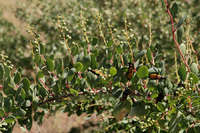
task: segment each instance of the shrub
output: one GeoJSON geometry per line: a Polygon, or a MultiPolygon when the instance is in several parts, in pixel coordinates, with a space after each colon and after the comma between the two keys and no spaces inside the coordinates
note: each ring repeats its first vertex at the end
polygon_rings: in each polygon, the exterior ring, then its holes
{"type": "MultiPolygon", "coordinates": [[[[115,132],[119,131],[136,132],[170,132],[189,131],[193,132],[198,131],[199,127],[199,75],[200,77],[199,68],[199,36],[197,32],[199,16],[198,11],[198,1],[192,1],[189,3],[178,1],[167,2],[166,0],[162,1],[133,1],[129,0],[121,1],[94,1],[90,0],[86,1],[70,0],[68,2],[62,1],[28,1],[25,7],[29,6],[29,8],[20,7],[16,11],[16,16],[30,25],[28,30],[33,39],[30,40],[30,44],[20,40],[18,37],[12,37],[22,43],[21,53],[27,52],[28,57],[22,54],[19,55],[20,59],[10,55],[17,55],[13,49],[8,49],[14,42],[6,42],[10,45],[0,44],[5,47],[2,51],[0,62],[0,86],[3,90],[0,96],[1,103],[0,114],[1,119],[0,128],[1,132],[11,132],[16,122],[30,130],[32,125],[33,120],[41,123],[46,112],[53,113],[57,111],[68,112],[69,115],[74,114],[80,115],[85,112],[90,115],[94,113],[104,116],[100,132],[115,132]],[[28,58],[28,63],[22,65],[24,57],[28,58]],[[25,52],[26,45],[30,46],[31,50],[25,52]],[[176,31],[171,31],[171,27],[175,26],[176,31]],[[183,14],[187,14],[186,18],[183,14]]],[[[9,36],[4,36],[4,41],[9,38],[9,36]]],[[[7,35],[9,31],[2,32],[7,35]]]]}

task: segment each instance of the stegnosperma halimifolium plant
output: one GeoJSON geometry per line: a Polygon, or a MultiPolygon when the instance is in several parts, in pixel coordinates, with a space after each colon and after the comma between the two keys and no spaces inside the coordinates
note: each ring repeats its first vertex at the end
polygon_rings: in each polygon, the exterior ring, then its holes
{"type": "MultiPolygon", "coordinates": [[[[29,44],[29,52],[25,51],[30,55],[28,67],[19,64],[24,61],[19,61],[11,55],[11,60],[17,64],[13,66],[9,58],[4,58],[6,53],[1,54],[0,63],[0,87],[3,91],[0,96],[1,105],[0,112],[1,121],[0,128],[1,132],[11,132],[16,122],[30,130],[32,126],[32,122],[36,121],[41,124],[46,112],[53,113],[60,111],[67,112],[69,115],[74,114],[80,115],[86,112],[89,116],[95,113],[103,117],[103,121],[98,125],[103,128],[96,129],[100,132],[115,132],[119,131],[134,132],[172,132],[185,131],[198,132],[199,128],[199,62],[199,47],[195,45],[199,42],[195,29],[199,29],[195,23],[199,21],[190,21],[193,17],[198,20],[198,13],[193,10],[193,16],[186,17],[180,13],[186,11],[183,9],[199,3],[196,1],[184,4],[179,1],[175,2],[170,2],[166,0],[161,1],[135,1],[127,0],[122,2],[113,0],[112,2],[105,1],[101,3],[93,1],[71,1],[67,3],[61,2],[56,3],[47,1],[36,2],[36,5],[32,4],[30,6],[37,6],[41,13],[37,17],[32,14],[30,10],[22,8],[17,9],[16,16],[23,19],[30,25],[29,29],[29,33],[33,38],[29,44]],[[175,42],[178,52],[173,52],[177,50],[172,44],[175,42]],[[173,27],[171,34],[170,27],[173,27]],[[72,6],[75,2],[77,6],[72,6]]],[[[3,38],[7,39],[8,35],[6,33],[3,38]]],[[[33,12],[38,13],[33,8],[33,12]]]]}

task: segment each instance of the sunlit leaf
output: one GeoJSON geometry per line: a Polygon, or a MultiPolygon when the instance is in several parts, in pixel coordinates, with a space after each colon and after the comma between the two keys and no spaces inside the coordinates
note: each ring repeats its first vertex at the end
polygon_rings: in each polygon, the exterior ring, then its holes
{"type": "Polygon", "coordinates": [[[198,75],[199,73],[198,65],[196,63],[192,63],[191,67],[191,71],[194,73],[198,75]]]}
{"type": "Polygon", "coordinates": [[[110,70],[110,74],[113,76],[117,74],[117,69],[115,67],[111,67],[110,70]]]}
{"type": "Polygon", "coordinates": [[[192,84],[197,84],[199,80],[199,78],[196,74],[191,72],[189,75],[189,80],[190,80],[192,84]]]}
{"type": "Polygon", "coordinates": [[[186,47],[184,43],[183,42],[180,46],[180,49],[184,56],[186,53],[186,47]]]}
{"type": "Polygon", "coordinates": [[[52,72],[53,71],[55,66],[54,67],[54,63],[52,59],[48,58],[47,57],[46,63],[49,70],[50,71],[52,72]]]}
{"type": "Polygon", "coordinates": [[[150,63],[152,60],[152,53],[150,48],[148,48],[147,51],[147,57],[150,63]]]}
{"type": "Polygon", "coordinates": [[[6,118],[5,121],[6,123],[10,124],[14,122],[15,122],[15,118],[12,116],[10,116],[6,118]]]}
{"type": "Polygon", "coordinates": [[[75,66],[77,72],[82,70],[83,66],[81,62],[77,62],[74,66],[75,66]]]}
{"type": "Polygon", "coordinates": [[[148,67],[146,66],[142,66],[138,68],[140,69],[137,70],[137,74],[138,78],[147,78],[149,73],[148,71],[148,67]]]}
{"type": "Polygon", "coordinates": [[[74,95],[78,96],[78,91],[74,89],[70,88],[70,93],[74,95]]]}
{"type": "Polygon", "coordinates": [[[185,65],[181,65],[178,70],[178,74],[179,74],[181,80],[184,81],[185,81],[186,77],[187,77],[187,73],[186,70],[185,65]]]}

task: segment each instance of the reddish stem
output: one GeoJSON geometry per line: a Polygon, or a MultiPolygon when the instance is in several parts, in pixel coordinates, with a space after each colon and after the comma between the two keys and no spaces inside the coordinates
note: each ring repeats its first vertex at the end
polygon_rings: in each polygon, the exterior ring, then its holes
{"type": "Polygon", "coordinates": [[[4,88],[2,87],[4,86],[0,84],[0,89],[4,88]]]}
{"type": "Polygon", "coordinates": [[[40,82],[46,90],[50,91],[52,89],[48,88],[48,87],[42,79],[39,79],[40,82]]]}
{"type": "Polygon", "coordinates": [[[190,73],[190,69],[188,64],[181,50],[180,49],[179,43],[177,42],[175,34],[176,30],[174,27],[174,22],[173,17],[169,8],[169,4],[168,4],[167,0],[164,0],[167,10],[167,12],[170,17],[171,24],[172,30],[173,38],[175,45],[177,48],[183,62],[187,68],[190,73]]]}

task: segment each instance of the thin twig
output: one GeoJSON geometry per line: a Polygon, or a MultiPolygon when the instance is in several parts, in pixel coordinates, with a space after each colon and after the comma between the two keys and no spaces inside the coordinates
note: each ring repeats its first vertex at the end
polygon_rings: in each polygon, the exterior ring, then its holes
{"type": "Polygon", "coordinates": [[[175,34],[176,30],[174,26],[174,22],[173,17],[169,8],[170,8],[167,0],[164,0],[167,10],[167,12],[170,17],[171,24],[172,30],[173,38],[175,45],[177,48],[183,62],[184,63],[188,70],[189,73],[190,71],[190,69],[188,64],[181,50],[180,51],[180,46],[176,39],[176,38],[175,34]]]}

